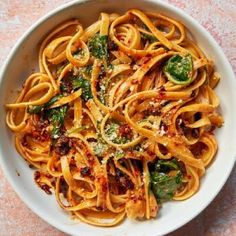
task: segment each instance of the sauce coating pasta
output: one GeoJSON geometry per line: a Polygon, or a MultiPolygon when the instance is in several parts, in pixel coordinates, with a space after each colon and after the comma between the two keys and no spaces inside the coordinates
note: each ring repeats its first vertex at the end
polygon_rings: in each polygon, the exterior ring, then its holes
{"type": "Polygon", "coordinates": [[[113,226],[120,223],[126,217],[134,219],[155,219],[162,203],[169,200],[185,200],[197,192],[200,185],[200,179],[205,173],[206,168],[212,161],[217,151],[217,143],[213,132],[216,127],[221,127],[224,121],[218,110],[220,102],[214,90],[220,79],[219,73],[215,72],[213,62],[207,58],[187,32],[186,28],[179,22],[162,14],[145,12],[133,8],[123,15],[102,13],[96,22],[84,29],[76,18],[63,23],[50,32],[41,44],[39,55],[39,72],[32,74],[25,80],[23,88],[14,103],[6,104],[7,111],[6,122],[8,126],[14,133],[16,148],[20,155],[35,168],[35,182],[48,194],[54,193],[59,206],[83,222],[98,226],[113,226]]]}

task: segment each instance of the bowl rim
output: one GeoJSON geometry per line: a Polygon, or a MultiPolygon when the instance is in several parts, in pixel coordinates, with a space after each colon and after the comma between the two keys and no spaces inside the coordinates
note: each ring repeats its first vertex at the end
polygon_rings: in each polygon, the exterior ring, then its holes
{"type": "MultiPolygon", "coordinates": [[[[11,50],[9,54],[3,63],[0,69],[0,88],[1,88],[4,76],[7,70],[8,65],[14,57],[14,55],[17,50],[21,45],[30,35],[36,31],[39,26],[52,17],[63,12],[63,10],[72,6],[76,4],[82,4],[88,2],[94,2],[97,0],[73,0],[59,6],[45,14],[33,23],[21,36],[11,50]]],[[[225,65],[228,71],[231,75],[229,79],[236,89],[236,84],[235,75],[233,71],[232,67],[222,49],[218,44],[211,34],[197,21],[191,16],[187,13],[181,9],[174,6],[167,2],[164,2],[160,0],[146,0],[144,1],[149,2],[160,6],[168,9],[188,21],[204,35],[210,40],[216,50],[221,56],[225,62],[225,65]]],[[[2,148],[0,148],[0,166],[5,177],[19,197],[25,204],[31,210],[43,220],[61,231],[65,233],[69,233],[67,229],[63,225],[58,223],[58,221],[50,218],[42,212],[38,210],[36,206],[27,198],[22,194],[22,190],[15,182],[11,176],[11,174],[7,167],[6,167],[3,159],[4,155],[2,148]]],[[[225,174],[218,186],[211,195],[208,200],[204,202],[198,211],[194,212],[191,216],[169,228],[170,229],[163,233],[167,234],[174,231],[183,226],[189,222],[202,212],[214,199],[218,194],[223,187],[232,172],[236,159],[236,149],[235,153],[231,155],[234,160],[228,170],[228,174],[225,174]]]]}

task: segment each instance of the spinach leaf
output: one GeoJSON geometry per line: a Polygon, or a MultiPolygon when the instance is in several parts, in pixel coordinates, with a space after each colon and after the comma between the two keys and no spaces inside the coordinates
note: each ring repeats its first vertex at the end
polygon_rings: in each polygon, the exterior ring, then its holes
{"type": "MultiPolygon", "coordinates": [[[[77,71],[76,69],[76,75],[72,74],[72,73],[65,76],[61,81],[60,85],[60,89],[61,93],[65,94],[69,94],[73,92],[76,88],[77,89],[81,87],[78,85],[78,81],[80,81],[79,83],[81,86],[81,83],[80,78],[82,78],[81,80],[86,81],[86,80],[85,79],[89,80],[91,77],[92,69],[92,65],[88,65],[84,67],[80,67],[77,71]]],[[[86,83],[88,82],[84,82],[86,83]]]]}
{"type": "Polygon", "coordinates": [[[51,138],[55,139],[59,138],[59,137],[61,133],[61,129],[64,123],[64,119],[67,111],[67,105],[66,105],[59,107],[50,109],[50,105],[51,106],[63,96],[61,95],[57,95],[53,97],[52,96],[51,100],[46,103],[42,105],[28,107],[28,113],[32,114],[36,114],[41,113],[42,117],[45,119],[49,120],[50,124],[54,127],[53,128],[51,132],[51,138]]]}
{"type": "Polygon", "coordinates": [[[117,161],[118,160],[125,157],[125,152],[121,149],[122,150],[118,150],[114,153],[114,157],[117,161]]]}
{"type": "Polygon", "coordinates": [[[167,62],[164,68],[164,72],[168,79],[172,82],[176,84],[187,84],[191,82],[192,76],[191,78],[192,74],[193,66],[192,57],[190,54],[186,56],[183,56],[183,57],[177,54],[177,55],[172,56],[167,62]]]}
{"type": "Polygon", "coordinates": [[[172,199],[176,191],[181,184],[182,182],[182,174],[179,170],[175,176],[170,176],[164,173],[159,172],[155,172],[151,173],[151,187],[153,192],[155,196],[159,202],[164,202],[172,199]]]}
{"type": "Polygon", "coordinates": [[[36,114],[41,112],[45,109],[49,108],[52,105],[62,97],[61,95],[57,95],[53,97],[52,97],[48,102],[42,105],[40,105],[32,106],[28,107],[28,113],[32,114],[36,114]]]}
{"type": "Polygon", "coordinates": [[[28,107],[27,112],[31,114],[36,114],[41,112],[42,110],[43,112],[44,106],[45,105],[35,105],[37,106],[32,106],[28,107]]]}
{"type": "Polygon", "coordinates": [[[64,123],[65,115],[66,117],[67,107],[68,109],[67,105],[65,105],[60,107],[47,110],[46,115],[48,118],[53,127],[51,134],[51,138],[56,139],[61,135],[61,129],[64,123]]]}
{"type": "Polygon", "coordinates": [[[157,200],[161,203],[172,199],[174,195],[178,188],[182,185],[183,175],[179,167],[178,162],[175,158],[171,160],[158,160],[154,165],[151,172],[151,188],[157,200]],[[176,174],[173,176],[174,175],[169,175],[169,172],[173,170],[176,170],[176,174]]]}
{"type": "Polygon", "coordinates": [[[109,140],[114,141],[117,139],[118,135],[118,131],[119,125],[117,123],[113,122],[109,124],[108,124],[106,128],[105,132],[109,140]]]}
{"type": "Polygon", "coordinates": [[[83,72],[89,77],[91,77],[92,71],[92,65],[87,65],[87,66],[83,68],[83,72]]]}
{"type": "Polygon", "coordinates": [[[155,171],[161,172],[165,172],[165,173],[170,171],[171,170],[177,170],[179,169],[178,162],[176,159],[171,159],[173,160],[160,160],[155,163],[154,167],[155,171]]]}
{"type": "Polygon", "coordinates": [[[91,85],[89,80],[85,79],[81,76],[77,77],[72,80],[72,85],[73,89],[83,88],[82,89],[82,93],[81,97],[86,101],[87,101],[93,97],[92,94],[91,89],[91,85]]]}
{"type": "Polygon", "coordinates": [[[106,135],[109,140],[115,143],[120,144],[124,144],[128,142],[129,140],[130,142],[130,138],[122,136],[121,135],[119,130],[120,128],[120,124],[115,122],[110,122],[112,123],[108,124],[105,130],[106,135]]]}
{"type": "Polygon", "coordinates": [[[141,32],[141,38],[145,40],[149,41],[149,43],[153,43],[158,41],[156,37],[152,35],[141,32]]]}
{"type": "Polygon", "coordinates": [[[96,34],[94,37],[89,40],[88,45],[90,51],[93,56],[100,59],[104,59],[107,60],[108,58],[108,50],[107,46],[108,40],[108,36],[106,35],[102,35],[96,34]]]}

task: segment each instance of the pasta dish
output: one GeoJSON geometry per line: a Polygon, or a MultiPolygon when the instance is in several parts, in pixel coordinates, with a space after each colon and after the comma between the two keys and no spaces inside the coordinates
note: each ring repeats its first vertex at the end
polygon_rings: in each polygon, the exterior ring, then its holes
{"type": "Polygon", "coordinates": [[[215,128],[222,126],[224,121],[218,110],[220,102],[214,90],[221,77],[215,70],[213,62],[205,56],[183,24],[173,19],[158,13],[143,12],[133,8],[123,15],[102,13],[96,22],[84,28],[77,19],[68,20],[52,30],[40,44],[39,53],[39,72],[31,74],[25,81],[15,103],[6,104],[7,111],[6,123],[14,133],[15,146],[18,152],[34,170],[34,179],[38,186],[49,194],[54,193],[57,201],[61,208],[83,222],[98,226],[113,226],[123,221],[126,217],[139,220],[155,218],[164,202],[171,200],[180,201],[187,199],[198,191],[201,177],[204,176],[206,168],[213,160],[217,151],[217,143],[214,133],[215,128]]]}

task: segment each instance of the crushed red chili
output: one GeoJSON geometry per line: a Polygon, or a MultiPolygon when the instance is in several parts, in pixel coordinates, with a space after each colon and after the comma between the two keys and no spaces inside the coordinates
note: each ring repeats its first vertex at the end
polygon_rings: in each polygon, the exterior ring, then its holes
{"type": "Polygon", "coordinates": [[[123,124],[119,126],[119,131],[118,131],[120,136],[123,137],[131,139],[133,135],[133,133],[131,127],[127,124],[123,124]]]}

